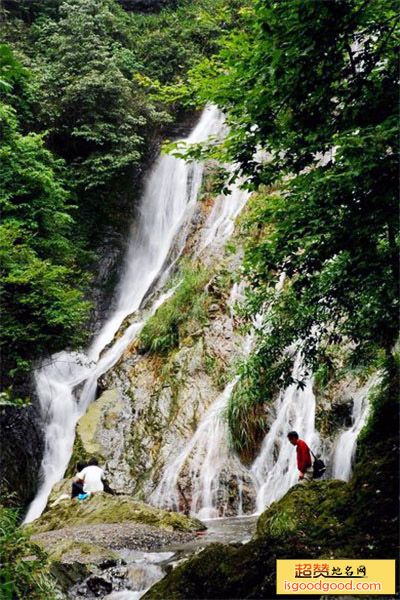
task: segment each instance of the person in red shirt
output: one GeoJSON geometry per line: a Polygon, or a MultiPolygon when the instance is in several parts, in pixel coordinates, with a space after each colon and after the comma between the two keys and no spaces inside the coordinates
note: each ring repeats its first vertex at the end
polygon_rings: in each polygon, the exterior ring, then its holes
{"type": "Polygon", "coordinates": [[[297,464],[299,472],[299,481],[311,481],[313,477],[312,461],[309,447],[303,440],[299,439],[298,433],[295,431],[291,431],[288,435],[289,442],[293,445],[297,447],[297,464]]]}

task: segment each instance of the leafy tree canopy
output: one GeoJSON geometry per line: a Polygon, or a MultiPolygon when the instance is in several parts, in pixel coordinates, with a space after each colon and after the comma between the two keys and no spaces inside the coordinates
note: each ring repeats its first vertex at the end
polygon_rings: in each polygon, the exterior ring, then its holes
{"type": "Polygon", "coordinates": [[[247,24],[243,31],[230,35],[217,57],[205,63],[193,73],[193,81],[200,89],[201,96],[211,99],[226,112],[231,132],[219,151],[223,160],[237,163],[237,173],[246,175],[250,188],[256,191],[245,226],[246,236],[245,274],[251,285],[248,302],[249,316],[261,311],[273,300],[273,306],[265,315],[254,354],[243,368],[242,379],[236,393],[236,404],[251,412],[281,384],[286,385],[292,380],[293,353],[296,346],[301,349],[306,369],[316,370],[321,363],[331,361],[332,344],[347,343],[354,364],[371,360],[378,346],[389,352],[397,336],[398,223],[397,197],[397,86],[398,70],[397,57],[399,17],[395,1],[341,0],[334,2],[256,0],[247,15],[247,24]],[[273,291],[281,273],[286,273],[287,279],[281,293],[273,291]]]}
{"type": "Polygon", "coordinates": [[[241,4],[240,0],[205,0],[181,2],[177,8],[167,8],[156,14],[127,13],[116,0],[52,0],[37,2],[7,0],[0,9],[2,37],[9,43],[0,46],[0,86],[4,102],[0,108],[3,133],[1,152],[2,203],[4,220],[2,227],[3,370],[8,373],[4,384],[9,387],[9,378],[21,368],[27,368],[40,356],[80,342],[79,333],[89,308],[82,295],[87,279],[84,271],[91,266],[86,248],[97,248],[106,224],[118,222],[120,230],[128,220],[125,210],[136,201],[139,175],[157,148],[157,143],[190,96],[185,83],[188,69],[218,48],[218,37],[233,26],[241,4]]]}
{"type": "MultiPolygon", "coordinates": [[[[47,150],[40,135],[33,133],[22,135],[19,131],[15,110],[4,102],[0,106],[0,119],[2,126],[2,142],[0,150],[0,178],[2,183],[1,196],[2,223],[0,227],[1,303],[1,344],[7,384],[8,377],[30,367],[31,363],[41,355],[61,348],[72,340],[81,341],[76,332],[87,317],[89,303],[83,300],[82,289],[85,277],[76,262],[81,250],[71,242],[71,230],[74,223],[71,213],[73,208],[69,204],[69,195],[64,186],[63,177],[64,164],[47,150]]],[[[15,77],[25,76],[18,65],[14,72],[15,77]]]]}

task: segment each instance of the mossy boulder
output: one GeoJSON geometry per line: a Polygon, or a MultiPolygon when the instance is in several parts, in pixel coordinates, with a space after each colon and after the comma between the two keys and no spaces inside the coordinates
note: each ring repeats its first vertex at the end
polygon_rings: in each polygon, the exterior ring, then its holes
{"type": "Polygon", "coordinates": [[[67,476],[73,476],[76,472],[76,464],[80,461],[87,462],[91,457],[95,456],[102,462],[109,460],[115,453],[115,445],[120,439],[115,437],[114,433],[120,426],[125,417],[125,404],[122,400],[118,389],[115,388],[104,391],[98,399],[91,403],[86,412],[78,421],[76,429],[76,433],[73,451],[67,471],[67,476]]]}
{"type": "Polygon", "coordinates": [[[176,599],[197,598],[229,599],[238,598],[275,598],[276,558],[310,558],[315,555],[327,558],[332,556],[332,545],[339,546],[341,531],[344,527],[340,513],[348,500],[347,483],[335,480],[300,484],[291,489],[281,500],[272,504],[259,518],[255,535],[248,544],[237,547],[214,544],[178,567],[164,579],[155,585],[145,596],[146,600],[176,599]],[[333,506],[338,509],[331,514],[333,506]]]}
{"type": "Polygon", "coordinates": [[[43,546],[48,555],[51,560],[56,562],[74,564],[72,563],[95,564],[102,563],[106,561],[116,561],[120,560],[120,556],[116,552],[93,543],[73,540],[61,540],[57,541],[51,540],[45,540],[35,539],[36,543],[43,546]]]}
{"type": "Polygon", "coordinates": [[[188,598],[205,599],[245,599],[276,598],[276,559],[317,558],[366,558],[388,557],[389,548],[371,548],[364,542],[360,544],[360,534],[365,535],[366,531],[357,531],[358,524],[354,522],[352,511],[352,487],[345,482],[333,480],[298,485],[293,488],[279,501],[272,504],[260,517],[255,535],[249,543],[238,547],[213,544],[175,569],[165,578],[159,582],[143,597],[147,600],[184,600],[188,598]]]}
{"type": "Polygon", "coordinates": [[[108,446],[101,437],[102,429],[115,429],[124,407],[118,389],[111,389],[102,393],[100,397],[89,406],[88,409],[78,422],[77,427],[77,433],[87,454],[97,456],[101,459],[106,459],[109,453],[108,446]]]}
{"type": "Polygon", "coordinates": [[[87,500],[81,501],[75,499],[70,501],[62,502],[54,507],[50,507],[44,514],[31,525],[34,533],[44,532],[69,527],[94,524],[115,523],[130,521],[159,527],[168,531],[177,531],[190,532],[206,529],[201,521],[180,514],[159,509],[134,500],[128,496],[114,496],[101,492],[95,494],[87,500]]]}
{"type": "Polygon", "coordinates": [[[305,531],[310,544],[315,543],[320,550],[320,557],[329,558],[333,550],[341,540],[342,531],[345,526],[345,517],[348,510],[349,493],[348,486],[344,481],[333,480],[329,481],[314,481],[308,484],[300,484],[291,489],[280,501],[274,503],[261,516],[258,521],[255,537],[258,539],[265,538],[279,542],[291,540],[300,531],[305,531]]]}

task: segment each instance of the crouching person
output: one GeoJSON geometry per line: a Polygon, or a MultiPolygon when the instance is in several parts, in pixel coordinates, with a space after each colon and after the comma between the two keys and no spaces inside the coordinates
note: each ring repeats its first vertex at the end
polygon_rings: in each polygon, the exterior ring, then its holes
{"type": "Polygon", "coordinates": [[[80,462],[78,462],[76,467],[77,473],[72,482],[71,496],[71,500],[72,499],[83,493],[83,480],[80,476],[81,471],[82,471],[87,467],[86,463],[80,462]]]}
{"type": "Polygon", "coordinates": [[[313,478],[313,474],[312,461],[309,447],[304,440],[299,439],[298,433],[295,431],[290,431],[287,437],[289,441],[292,445],[296,446],[297,450],[297,464],[299,472],[299,481],[305,481],[310,482],[313,478]]]}
{"type": "Polygon", "coordinates": [[[98,466],[98,462],[96,458],[92,458],[89,462],[77,475],[74,481],[78,486],[81,481],[82,485],[82,491],[77,494],[78,495],[82,493],[87,494],[96,493],[94,492],[104,491],[103,479],[104,477],[104,471],[98,466]]]}

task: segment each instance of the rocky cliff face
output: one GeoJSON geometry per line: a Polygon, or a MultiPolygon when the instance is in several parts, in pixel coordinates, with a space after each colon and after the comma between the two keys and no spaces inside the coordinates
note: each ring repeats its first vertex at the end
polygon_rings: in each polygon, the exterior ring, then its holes
{"type": "Polygon", "coordinates": [[[15,407],[0,408],[0,471],[1,475],[0,492],[2,503],[6,505],[25,506],[32,500],[36,492],[44,446],[42,431],[40,410],[35,396],[33,383],[28,387],[21,389],[23,397],[30,396],[32,403],[24,407],[15,407]]]}
{"type": "MultiPolygon", "coordinates": [[[[191,264],[193,269],[210,268],[211,275],[207,287],[208,299],[201,320],[194,318],[185,326],[185,334],[178,346],[164,354],[144,352],[140,342],[134,342],[124,354],[118,364],[100,380],[102,392],[78,423],[74,453],[69,470],[70,474],[77,459],[97,455],[106,466],[107,480],[112,490],[118,493],[128,493],[142,499],[149,499],[157,485],[166,466],[185,446],[195,433],[203,416],[233,376],[236,361],[242,355],[244,338],[239,329],[239,318],[233,315],[230,294],[235,272],[240,264],[240,254],[229,254],[221,247],[212,246],[197,256],[202,240],[202,229],[212,209],[212,202],[209,197],[200,202],[190,225],[191,231],[180,261],[191,264]]],[[[239,503],[238,476],[241,469],[240,462],[235,459],[220,475],[222,492],[221,503],[225,514],[237,513],[239,503]]],[[[176,508],[188,513],[191,500],[191,493],[188,470],[184,468],[178,482],[180,501],[176,508]]],[[[245,484],[241,502],[247,509],[253,506],[254,499],[245,484]]]]}

